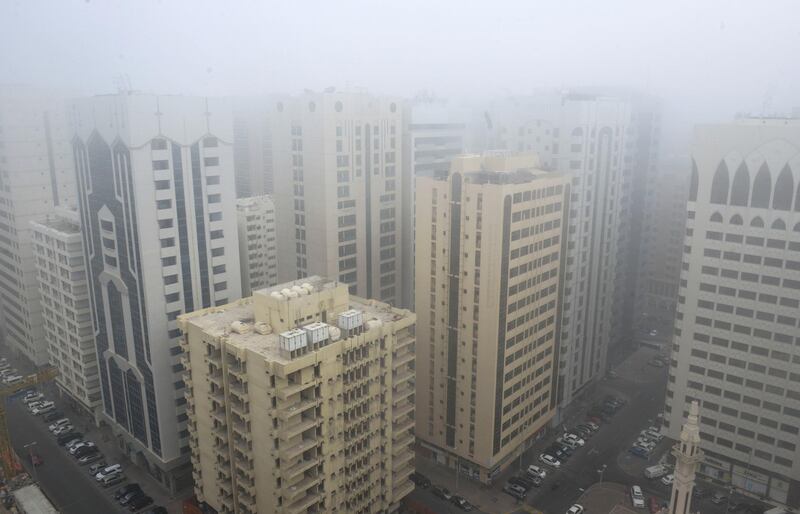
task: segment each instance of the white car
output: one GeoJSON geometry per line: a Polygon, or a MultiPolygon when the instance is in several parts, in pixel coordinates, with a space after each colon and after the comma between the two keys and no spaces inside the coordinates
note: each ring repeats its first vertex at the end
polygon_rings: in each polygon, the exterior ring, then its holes
{"type": "Polygon", "coordinates": [[[572,433],[569,433],[564,436],[565,440],[571,441],[578,446],[581,447],[585,445],[585,441],[577,435],[572,433]]]}
{"type": "Polygon", "coordinates": [[[72,450],[80,445],[86,444],[84,443],[87,442],[82,439],[78,438],[77,438],[65,445],[66,449],[71,452],[72,450]]]}
{"type": "Polygon", "coordinates": [[[631,499],[633,507],[638,508],[645,508],[645,502],[643,494],[641,488],[637,485],[631,486],[631,499]]]}
{"type": "Polygon", "coordinates": [[[4,383],[9,385],[21,382],[23,379],[23,377],[19,375],[9,375],[4,378],[4,383]]]}
{"type": "Polygon", "coordinates": [[[47,401],[49,402],[43,402],[36,408],[31,411],[35,415],[41,415],[48,412],[55,410],[55,406],[54,402],[47,401]]]}
{"type": "Polygon", "coordinates": [[[674,474],[669,474],[661,478],[661,483],[666,486],[670,486],[673,484],[674,480],[674,474]]]}
{"type": "Polygon", "coordinates": [[[90,441],[86,441],[77,444],[73,446],[68,450],[71,455],[75,455],[79,448],[89,447],[90,448],[95,447],[94,443],[90,441]]]}
{"type": "Polygon", "coordinates": [[[48,428],[51,432],[55,433],[56,430],[66,425],[67,425],[71,424],[68,418],[62,418],[60,419],[55,421],[51,424],[50,424],[48,428]]]}
{"type": "Polygon", "coordinates": [[[548,454],[541,454],[539,457],[539,461],[546,465],[550,466],[554,468],[560,468],[561,462],[552,456],[548,454]]]}
{"type": "Polygon", "coordinates": [[[95,475],[95,479],[99,482],[103,481],[107,477],[117,474],[122,474],[122,466],[119,464],[113,464],[102,469],[95,475]]]}
{"type": "Polygon", "coordinates": [[[581,514],[584,512],[584,508],[582,505],[578,504],[573,504],[568,510],[566,514],[581,514]]]}
{"type": "Polygon", "coordinates": [[[45,398],[43,394],[34,392],[35,393],[30,393],[26,395],[23,397],[23,401],[26,405],[36,401],[44,400],[44,398],[45,398]]]}
{"type": "Polygon", "coordinates": [[[70,432],[74,430],[74,428],[71,424],[67,423],[68,424],[55,428],[57,429],[53,430],[54,435],[59,436],[70,432]]]}
{"type": "Polygon", "coordinates": [[[527,472],[529,475],[538,477],[543,480],[545,479],[547,474],[545,470],[535,465],[528,465],[527,472]]]}

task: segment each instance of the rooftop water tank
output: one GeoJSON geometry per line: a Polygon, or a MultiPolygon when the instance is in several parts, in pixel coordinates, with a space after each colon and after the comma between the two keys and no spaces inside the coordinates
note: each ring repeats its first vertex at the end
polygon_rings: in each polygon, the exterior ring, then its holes
{"type": "Polygon", "coordinates": [[[279,345],[281,349],[291,352],[307,346],[307,335],[305,331],[301,329],[295,329],[283,332],[279,336],[279,345]]]}
{"type": "Polygon", "coordinates": [[[242,321],[233,321],[230,326],[231,332],[239,334],[246,334],[250,332],[250,326],[242,321]]]}

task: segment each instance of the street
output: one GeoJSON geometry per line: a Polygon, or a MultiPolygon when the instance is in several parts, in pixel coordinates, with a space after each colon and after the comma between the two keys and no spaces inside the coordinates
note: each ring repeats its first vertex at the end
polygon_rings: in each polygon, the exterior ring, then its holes
{"type": "Polygon", "coordinates": [[[122,512],[120,508],[106,492],[100,488],[88,474],[85,467],[80,467],[67,451],[57,445],[55,439],[49,432],[45,423],[29,413],[20,398],[9,399],[7,406],[7,417],[8,427],[13,447],[32,476],[40,482],[40,486],[59,511],[65,514],[107,513],[122,512]],[[29,452],[25,445],[32,442],[37,442],[32,449],[44,459],[44,464],[34,470],[27,459],[29,452]]]}

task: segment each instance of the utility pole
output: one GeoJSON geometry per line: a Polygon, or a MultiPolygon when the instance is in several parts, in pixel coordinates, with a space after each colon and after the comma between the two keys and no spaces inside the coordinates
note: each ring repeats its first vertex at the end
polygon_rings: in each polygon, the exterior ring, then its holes
{"type": "Polygon", "coordinates": [[[603,476],[605,469],[606,471],[607,465],[603,463],[602,467],[597,470],[597,471],[600,475],[600,478],[599,483],[602,484],[603,480],[603,476]]]}

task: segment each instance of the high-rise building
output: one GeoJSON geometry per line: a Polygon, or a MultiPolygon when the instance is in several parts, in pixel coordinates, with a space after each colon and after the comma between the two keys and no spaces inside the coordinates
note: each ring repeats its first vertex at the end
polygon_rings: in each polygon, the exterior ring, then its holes
{"type": "Polygon", "coordinates": [[[237,200],[237,215],[240,265],[242,284],[242,296],[250,296],[254,290],[273,286],[277,284],[277,251],[275,210],[272,198],[268,194],[257,197],[241,198],[237,200]]]}
{"type": "Polygon", "coordinates": [[[677,300],[681,266],[688,186],[688,174],[676,172],[676,165],[659,174],[648,191],[641,236],[636,287],[634,319],[639,328],[649,331],[656,330],[658,336],[671,336],[677,300]]]}
{"type": "Polygon", "coordinates": [[[448,175],[417,176],[416,243],[416,305],[418,314],[416,379],[416,436],[431,457],[483,481],[490,480],[533,442],[555,414],[558,353],[559,299],[562,285],[563,245],[567,235],[569,180],[565,175],[539,170],[536,155],[495,153],[457,157],[448,175]]]}
{"type": "Polygon", "coordinates": [[[219,512],[250,514],[326,512],[359,513],[397,512],[400,500],[414,489],[409,477],[414,470],[414,314],[382,303],[350,296],[346,284],[313,276],[255,292],[251,298],[185,315],[179,320],[185,335],[183,342],[195,491],[198,499],[219,512]]]}
{"type": "Polygon", "coordinates": [[[233,144],[235,181],[237,198],[253,197],[273,193],[272,143],[271,139],[270,110],[275,102],[268,98],[234,98],[233,125],[234,140],[233,144]]]}
{"type": "Polygon", "coordinates": [[[444,101],[431,98],[421,97],[405,106],[403,138],[402,203],[402,218],[405,222],[402,226],[401,244],[402,254],[402,291],[400,300],[402,307],[414,309],[414,248],[415,180],[417,176],[424,174],[432,175],[449,173],[452,159],[465,152],[465,122],[466,116],[444,101]]]}
{"type": "Polygon", "coordinates": [[[77,212],[64,209],[56,209],[42,221],[31,221],[33,258],[37,269],[45,336],[48,343],[49,362],[60,371],[55,380],[59,390],[93,417],[101,399],[96,350],[94,344],[86,265],[83,251],[79,217],[77,212]]]}
{"type": "Polygon", "coordinates": [[[118,94],[76,100],[70,114],[75,133],[73,140],[81,218],[103,403],[103,414],[132,460],[140,464],[172,490],[191,483],[187,422],[177,315],[241,298],[233,170],[231,109],[227,102],[204,98],[134,94],[118,94]]]}
{"type": "Polygon", "coordinates": [[[698,472],[759,497],[798,508],[800,500],[800,284],[800,119],[743,119],[731,123],[696,127],[692,152],[692,167],[674,341],[665,408],[666,434],[676,439],[691,401],[702,402],[701,434],[705,459],[698,472]]]}
{"type": "Polygon", "coordinates": [[[365,93],[326,92],[305,94],[278,102],[274,112],[272,134],[275,175],[275,199],[278,218],[282,220],[278,227],[279,280],[284,281],[315,274],[333,277],[351,286],[351,292],[363,297],[375,298],[397,305],[401,296],[402,268],[400,242],[402,231],[401,205],[402,195],[402,105],[398,99],[373,97],[365,93]]]}
{"type": "Polygon", "coordinates": [[[75,199],[74,172],[66,119],[66,107],[64,101],[47,93],[23,86],[3,86],[0,90],[0,302],[4,322],[5,344],[37,365],[48,363],[48,346],[43,325],[36,268],[32,254],[30,221],[41,219],[55,207],[74,205],[75,199]]]}
{"type": "Polygon", "coordinates": [[[631,147],[635,141],[631,101],[623,96],[570,91],[558,93],[542,93],[532,97],[507,99],[485,112],[486,145],[516,151],[533,151],[539,155],[544,169],[569,171],[572,176],[568,237],[563,274],[565,284],[559,342],[560,373],[558,389],[559,407],[564,409],[592,383],[605,374],[608,348],[622,312],[622,300],[619,289],[625,282],[620,274],[631,273],[622,260],[627,254],[627,233],[625,217],[630,214],[630,186],[633,161],[631,147]]]}

